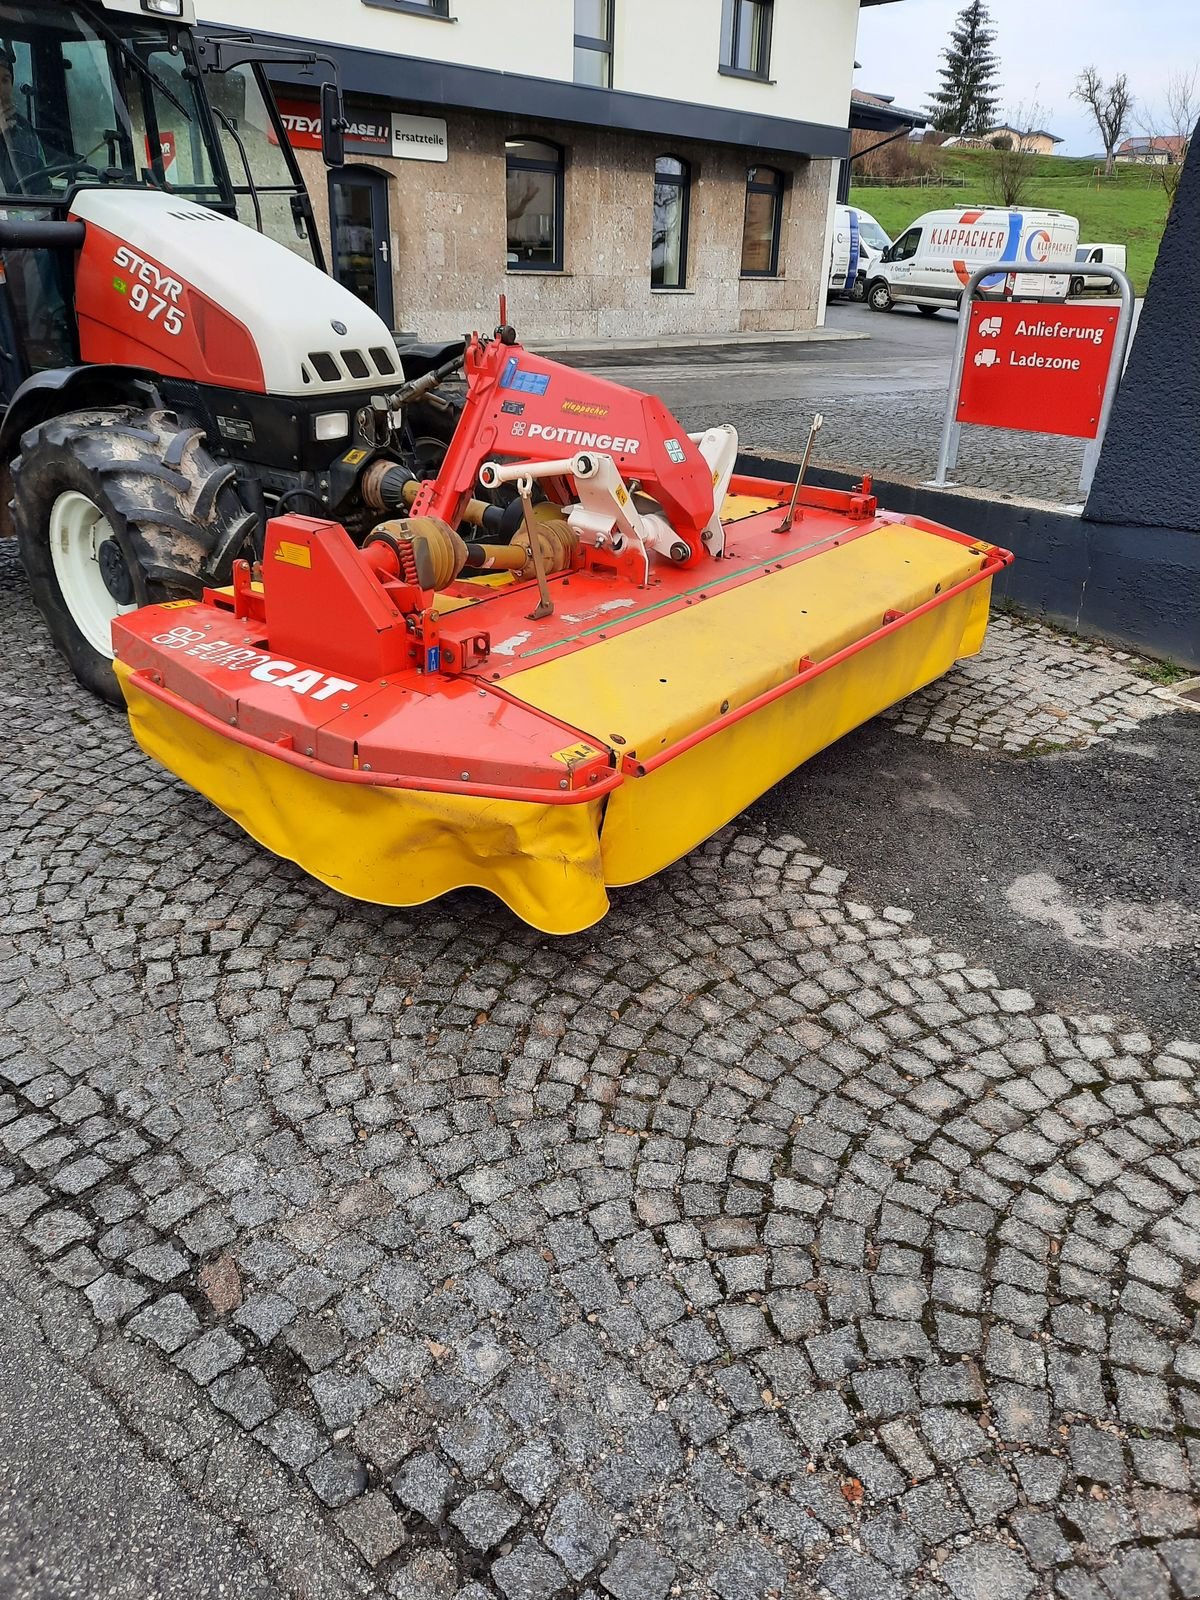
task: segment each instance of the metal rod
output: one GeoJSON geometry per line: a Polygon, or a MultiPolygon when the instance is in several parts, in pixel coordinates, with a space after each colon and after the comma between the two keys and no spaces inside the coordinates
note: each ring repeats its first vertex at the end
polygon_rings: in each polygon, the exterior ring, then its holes
{"type": "Polygon", "coordinates": [[[553,606],[548,587],[540,542],[535,522],[531,498],[532,481],[527,475],[518,480],[517,485],[524,515],[525,528],[529,539],[530,549],[540,596],[537,607],[527,616],[527,620],[539,620],[553,613],[553,606]]]}
{"type": "Polygon", "coordinates": [[[964,367],[970,320],[970,310],[978,277],[977,273],[972,277],[965,293],[959,302],[957,336],[936,472],[933,482],[936,486],[945,486],[949,468],[957,457],[956,416],[964,367]]]}
{"type": "Polygon", "coordinates": [[[1102,270],[1113,275],[1121,292],[1122,314],[1103,399],[1096,437],[1087,444],[1081,469],[1080,492],[1085,499],[1089,492],[1102,449],[1114,406],[1117,392],[1123,376],[1133,332],[1135,301],[1132,285],[1126,274],[1118,269],[1099,264],[1102,270]]]}
{"type": "Polygon", "coordinates": [[[779,533],[789,532],[794,520],[798,496],[808,468],[816,436],[823,426],[823,414],[816,413],[813,419],[793,490],[787,514],[775,531],[779,533]]]}
{"type": "Polygon", "coordinates": [[[480,467],[479,480],[486,489],[513,482],[519,482],[522,478],[535,479],[550,477],[587,475],[580,464],[587,459],[595,459],[597,452],[582,452],[571,457],[545,461],[520,461],[508,463],[486,462],[480,467]]]}

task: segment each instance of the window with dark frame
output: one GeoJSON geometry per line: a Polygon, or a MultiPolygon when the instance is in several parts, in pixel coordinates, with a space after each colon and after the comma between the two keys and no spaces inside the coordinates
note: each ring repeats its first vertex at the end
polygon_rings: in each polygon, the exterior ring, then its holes
{"type": "Polygon", "coordinates": [[[514,138],[506,142],[507,240],[507,266],[510,271],[563,271],[564,155],[559,147],[542,141],[514,138]]]}
{"type": "Polygon", "coordinates": [[[689,164],[673,156],[661,156],[655,162],[651,274],[651,284],[653,289],[681,289],[686,288],[691,178],[689,164]]]}
{"type": "Polygon", "coordinates": [[[613,18],[614,0],[574,0],[574,82],[579,84],[604,88],[612,88],[613,42],[613,18]]]}
{"type": "Polygon", "coordinates": [[[769,81],[773,16],[773,0],[723,0],[721,70],[723,74],[769,81]]]}
{"type": "Polygon", "coordinates": [[[895,244],[889,252],[889,260],[896,261],[904,261],[912,258],[916,255],[923,231],[919,228],[914,228],[907,231],[895,244]]]}
{"type": "Polygon", "coordinates": [[[776,168],[757,166],[749,169],[747,179],[741,273],[742,277],[774,277],[778,275],[784,186],[784,174],[776,168]]]}
{"type": "Polygon", "coordinates": [[[431,16],[449,20],[449,0],[362,0],[362,3],[375,8],[386,9],[414,14],[431,16]]]}

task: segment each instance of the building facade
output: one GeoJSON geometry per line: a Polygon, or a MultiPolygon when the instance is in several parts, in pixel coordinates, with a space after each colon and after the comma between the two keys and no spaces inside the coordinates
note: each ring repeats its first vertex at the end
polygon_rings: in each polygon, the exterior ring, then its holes
{"type": "Polygon", "coordinates": [[[984,145],[995,145],[997,141],[1008,141],[1007,148],[1048,156],[1054,154],[1057,146],[1064,142],[1061,138],[1041,129],[1021,130],[1006,123],[990,129],[982,141],[984,145]]]}
{"type": "Polygon", "coordinates": [[[1168,166],[1181,165],[1187,154],[1189,139],[1186,135],[1178,136],[1139,136],[1125,139],[1116,151],[1116,161],[1124,163],[1158,166],[1168,166]]]}
{"type": "Polygon", "coordinates": [[[338,0],[201,0],[201,24],[213,33],[251,30],[259,43],[315,47],[337,63],[349,122],[347,167],[329,175],[321,163],[318,80],[284,64],[271,70],[290,140],[304,171],[333,272],[397,328],[441,339],[490,322],[503,292],[517,328],[526,338],[596,340],[803,330],[822,321],[836,171],[847,151],[851,78],[860,0],[338,0]]]}

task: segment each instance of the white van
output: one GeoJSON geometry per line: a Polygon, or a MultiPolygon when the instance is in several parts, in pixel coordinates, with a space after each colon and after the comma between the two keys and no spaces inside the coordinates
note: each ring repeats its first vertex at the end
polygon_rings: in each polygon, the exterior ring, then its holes
{"type": "Polygon", "coordinates": [[[858,301],[865,299],[866,282],[868,276],[892,241],[873,216],[860,208],[838,205],[835,210],[828,291],[830,295],[848,297],[858,301]]]}
{"type": "MultiPolygon", "coordinates": [[[[871,270],[867,277],[866,298],[873,311],[889,311],[897,303],[915,304],[926,316],[957,305],[973,272],[992,263],[1019,274],[1022,264],[1064,263],[1063,276],[1030,277],[1028,291],[1048,297],[1065,297],[1078,243],[1078,220],[1057,211],[981,209],[949,209],[923,214],[904,232],[871,270]]],[[[994,279],[985,279],[981,287],[985,293],[1002,294],[1006,273],[997,273],[994,279]]]]}
{"type": "Polygon", "coordinates": [[[1081,295],[1089,290],[1097,290],[1114,296],[1120,293],[1120,285],[1103,275],[1078,271],[1079,265],[1101,263],[1118,269],[1125,273],[1127,269],[1127,249],[1125,245],[1092,243],[1078,245],[1076,252],[1077,271],[1071,276],[1070,291],[1071,296],[1081,295]]]}

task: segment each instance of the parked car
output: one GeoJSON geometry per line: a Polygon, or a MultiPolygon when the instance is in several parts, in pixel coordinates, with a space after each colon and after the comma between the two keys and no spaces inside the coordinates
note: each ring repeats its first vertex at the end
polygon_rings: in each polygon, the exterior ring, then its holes
{"type": "Polygon", "coordinates": [[[1023,264],[1064,263],[1063,275],[1038,280],[1039,292],[1048,297],[1065,295],[1069,285],[1069,267],[1075,263],[1079,227],[1077,219],[1056,211],[974,209],[933,211],[918,217],[868,272],[865,295],[872,310],[883,312],[898,304],[915,304],[924,315],[934,316],[940,308],[957,306],[973,271],[994,264],[1000,271],[981,285],[984,293],[1002,294],[1007,273],[1020,271],[1023,264]]]}
{"type": "Polygon", "coordinates": [[[839,205],[835,209],[828,293],[832,296],[848,297],[856,301],[865,300],[867,276],[893,242],[873,216],[861,208],[839,205]]]}
{"type": "MultiPolygon", "coordinates": [[[[1091,264],[1099,263],[1117,268],[1123,272],[1127,270],[1127,248],[1123,244],[1078,244],[1076,252],[1076,264],[1091,264]]],[[[1070,291],[1071,296],[1081,295],[1089,290],[1095,290],[1115,296],[1120,293],[1120,287],[1115,281],[1101,275],[1076,272],[1071,278],[1070,291]]]]}

